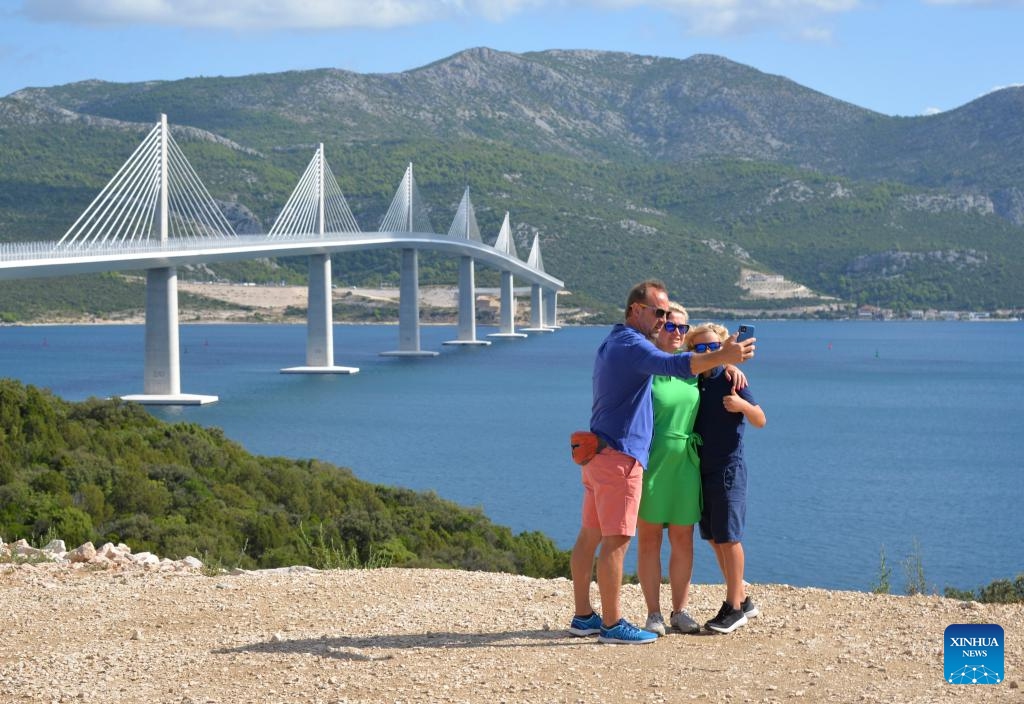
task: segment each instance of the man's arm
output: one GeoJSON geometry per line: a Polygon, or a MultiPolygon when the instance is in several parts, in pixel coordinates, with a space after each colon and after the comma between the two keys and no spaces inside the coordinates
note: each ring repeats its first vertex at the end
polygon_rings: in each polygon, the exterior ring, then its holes
{"type": "Polygon", "coordinates": [[[682,378],[690,378],[723,364],[739,364],[753,357],[755,337],[741,342],[736,342],[736,335],[723,342],[719,351],[697,354],[690,352],[680,353],[667,353],[660,350],[646,338],[638,336],[635,343],[620,347],[621,362],[640,373],[654,375],[674,376],[682,378]]]}

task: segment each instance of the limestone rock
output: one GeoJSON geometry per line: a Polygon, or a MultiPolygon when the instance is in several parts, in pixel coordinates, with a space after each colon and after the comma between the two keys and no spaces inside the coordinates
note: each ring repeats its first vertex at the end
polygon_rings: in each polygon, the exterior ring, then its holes
{"type": "Polygon", "coordinates": [[[97,552],[94,546],[91,542],[87,542],[67,554],[72,563],[85,563],[90,561],[96,557],[97,552]]]}

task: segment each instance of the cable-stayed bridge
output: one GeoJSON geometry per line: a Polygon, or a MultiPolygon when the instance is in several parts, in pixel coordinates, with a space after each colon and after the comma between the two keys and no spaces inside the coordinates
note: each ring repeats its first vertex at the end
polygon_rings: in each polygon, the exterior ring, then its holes
{"type": "Polygon", "coordinates": [[[179,265],[256,258],[306,255],[309,259],[306,365],[281,369],[288,373],[356,373],[359,369],[334,364],[331,270],[332,253],[374,249],[400,249],[401,255],[398,349],[380,353],[393,356],[435,356],[437,352],[420,349],[418,252],[425,249],[459,257],[457,338],[444,344],[458,345],[489,345],[490,341],[476,338],[475,265],[477,261],[500,270],[500,329],[489,338],[519,338],[527,336],[515,329],[514,278],[531,286],[530,333],[557,330],[557,293],[564,283],[545,272],[537,236],[526,261],[518,259],[507,211],[494,246],[482,242],[468,187],[446,236],[434,232],[409,165],[377,232],[361,231],[327,162],[321,144],[267,235],[237,235],[172,137],[164,114],[160,121],[60,240],[0,244],[0,279],[18,279],[125,270],[146,270],[144,393],[123,398],[149,404],[188,405],[216,402],[216,396],[182,393],[179,365],[177,271],[179,265]]]}

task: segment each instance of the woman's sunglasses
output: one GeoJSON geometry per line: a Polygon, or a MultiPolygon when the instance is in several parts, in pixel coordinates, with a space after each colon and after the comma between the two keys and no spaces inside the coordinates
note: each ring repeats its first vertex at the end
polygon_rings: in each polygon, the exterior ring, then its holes
{"type": "Polygon", "coordinates": [[[663,329],[668,332],[673,333],[677,332],[680,334],[685,334],[691,327],[687,324],[678,324],[670,321],[663,324],[663,329]]]}
{"type": "Polygon", "coordinates": [[[694,345],[694,351],[698,353],[704,353],[709,351],[713,352],[719,350],[722,346],[722,342],[711,342],[709,343],[698,343],[694,345]]]}

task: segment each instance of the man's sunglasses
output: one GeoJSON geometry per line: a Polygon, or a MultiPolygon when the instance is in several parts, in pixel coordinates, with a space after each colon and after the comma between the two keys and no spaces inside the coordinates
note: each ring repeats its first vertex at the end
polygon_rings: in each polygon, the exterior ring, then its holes
{"type": "Polygon", "coordinates": [[[659,319],[666,318],[670,311],[666,309],[663,309],[643,303],[638,302],[638,304],[646,308],[650,308],[654,310],[655,316],[659,319]]]}
{"type": "Polygon", "coordinates": [[[678,324],[671,321],[664,323],[663,329],[670,333],[679,332],[679,334],[686,334],[691,327],[687,324],[678,324]]]}
{"type": "Polygon", "coordinates": [[[698,343],[694,345],[694,351],[698,353],[704,353],[710,351],[712,352],[717,351],[722,347],[722,342],[711,342],[709,343],[698,343]]]}

